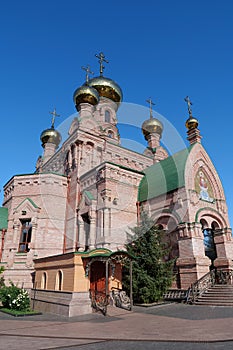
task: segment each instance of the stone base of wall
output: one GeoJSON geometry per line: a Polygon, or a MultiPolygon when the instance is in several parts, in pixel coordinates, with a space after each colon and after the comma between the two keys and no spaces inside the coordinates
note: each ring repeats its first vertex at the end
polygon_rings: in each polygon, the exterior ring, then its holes
{"type": "Polygon", "coordinates": [[[181,288],[182,289],[188,289],[190,286],[207,273],[209,272],[209,268],[211,263],[210,259],[206,257],[198,257],[194,258],[178,258],[176,264],[179,269],[181,288]]]}
{"type": "Polygon", "coordinates": [[[31,289],[31,306],[34,310],[42,312],[51,313],[59,315],[71,317],[76,316],[92,313],[91,301],[89,297],[89,292],[67,292],[59,291],[39,290],[31,289]]]}
{"type": "Polygon", "coordinates": [[[26,268],[24,267],[22,268],[19,263],[16,268],[9,268],[5,267],[2,263],[0,266],[4,266],[5,269],[3,275],[5,280],[5,284],[9,286],[11,281],[20,288],[24,288],[28,290],[30,290],[33,286],[33,275],[35,270],[32,268],[26,268]]]}

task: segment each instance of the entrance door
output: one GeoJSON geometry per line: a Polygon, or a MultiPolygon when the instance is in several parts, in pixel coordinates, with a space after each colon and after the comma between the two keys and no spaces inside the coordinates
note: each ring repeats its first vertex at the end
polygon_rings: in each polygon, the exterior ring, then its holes
{"type": "Polygon", "coordinates": [[[106,293],[106,272],[105,263],[101,261],[96,261],[91,264],[90,283],[90,288],[92,291],[103,292],[101,293],[106,293]]]}
{"type": "Polygon", "coordinates": [[[106,315],[108,302],[108,289],[106,292],[106,263],[101,261],[96,261],[91,264],[90,279],[90,294],[92,303],[92,307],[106,315]]]}

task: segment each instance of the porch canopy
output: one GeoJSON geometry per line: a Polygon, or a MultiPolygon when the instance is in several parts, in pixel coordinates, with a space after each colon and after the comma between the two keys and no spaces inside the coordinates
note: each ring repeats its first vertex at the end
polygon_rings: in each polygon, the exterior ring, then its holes
{"type": "MultiPolygon", "coordinates": [[[[112,251],[108,249],[104,248],[100,248],[85,252],[82,252],[82,258],[84,265],[86,277],[89,277],[91,283],[93,279],[93,274],[95,274],[96,278],[105,282],[102,285],[104,288],[103,292],[105,293],[106,297],[109,295],[109,279],[110,275],[109,271],[111,267],[111,276],[114,277],[116,266],[117,264],[123,265],[128,262],[130,263],[130,295],[131,307],[132,305],[132,299],[133,301],[132,294],[133,294],[132,287],[132,262],[134,257],[124,250],[112,251]],[[102,262],[105,266],[105,271],[95,271],[92,267],[96,262],[102,262]]],[[[91,292],[92,286],[90,282],[90,290],[91,292]]],[[[95,265],[98,270],[98,264],[95,265]]],[[[96,293],[96,290],[92,291],[96,293]]]]}

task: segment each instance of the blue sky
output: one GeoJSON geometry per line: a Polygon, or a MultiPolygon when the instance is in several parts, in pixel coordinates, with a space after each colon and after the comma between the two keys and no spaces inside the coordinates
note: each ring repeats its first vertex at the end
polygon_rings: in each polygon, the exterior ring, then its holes
{"type": "MultiPolygon", "coordinates": [[[[83,83],[85,74],[80,67],[89,63],[94,72],[98,76],[98,64],[94,56],[102,50],[110,62],[106,67],[105,75],[117,81],[123,91],[125,104],[147,106],[145,101],[150,95],[156,104],[154,110],[168,120],[187,146],[185,122],[188,116],[184,98],[188,94],[193,102],[193,115],[199,119],[199,127],[203,138],[202,142],[210,156],[221,178],[227,199],[231,224],[233,220],[232,176],[233,172],[232,151],[233,147],[232,127],[233,63],[233,4],[231,0],[216,1],[205,0],[188,1],[178,0],[144,1],[137,5],[135,1],[94,1],[82,2],[75,0],[42,0],[38,2],[26,0],[1,1],[0,12],[0,43],[1,47],[0,70],[1,121],[1,164],[0,185],[1,189],[8,179],[15,174],[34,172],[37,158],[42,152],[39,136],[42,130],[50,126],[51,119],[49,113],[55,107],[61,116],[56,123],[61,123],[76,111],[71,97],[75,89],[83,83]]],[[[139,132],[131,133],[123,124],[132,124],[133,115],[131,110],[125,115],[120,115],[122,139],[137,139],[138,143],[145,143],[139,132]]],[[[134,118],[133,123],[139,130],[142,121],[148,117],[148,111],[142,108],[142,115],[134,118]]]]}

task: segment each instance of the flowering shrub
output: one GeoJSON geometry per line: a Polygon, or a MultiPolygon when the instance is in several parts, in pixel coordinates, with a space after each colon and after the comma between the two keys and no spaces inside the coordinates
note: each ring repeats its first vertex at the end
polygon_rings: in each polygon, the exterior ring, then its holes
{"type": "Polygon", "coordinates": [[[30,300],[28,292],[24,289],[20,288],[16,286],[11,281],[10,286],[5,286],[0,289],[0,299],[2,303],[2,306],[9,309],[21,311],[28,311],[30,308],[30,300]]]}

